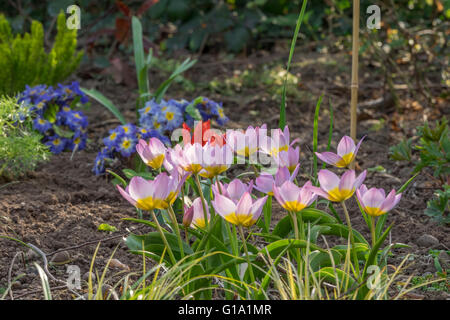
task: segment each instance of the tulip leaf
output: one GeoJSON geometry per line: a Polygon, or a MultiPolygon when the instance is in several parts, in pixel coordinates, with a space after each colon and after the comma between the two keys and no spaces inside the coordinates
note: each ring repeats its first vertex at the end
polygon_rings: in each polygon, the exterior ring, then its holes
{"type": "Polygon", "coordinates": [[[310,268],[314,271],[316,271],[321,268],[336,265],[340,263],[342,259],[342,254],[337,250],[332,249],[327,252],[311,252],[310,257],[310,268]]]}
{"type": "MultiPolygon", "coordinates": [[[[348,236],[349,230],[347,226],[339,224],[324,224],[324,226],[328,226],[330,228],[328,229],[324,229],[322,230],[322,234],[327,235],[333,235],[342,237],[348,240],[348,236]]],[[[368,244],[367,240],[357,231],[353,229],[353,234],[356,242],[359,243],[368,244]]]]}
{"type": "Polygon", "coordinates": [[[107,98],[102,94],[96,90],[94,89],[88,90],[90,89],[81,88],[81,92],[82,91],[91,98],[92,98],[97,101],[107,109],[124,125],[126,124],[126,121],[124,117],[116,106],[107,98]]]}
{"type": "Polygon", "coordinates": [[[320,281],[324,281],[329,282],[335,285],[340,287],[345,290],[356,285],[357,285],[356,281],[347,273],[340,269],[335,268],[331,267],[325,267],[314,273],[314,277],[320,281]]]}
{"type": "Polygon", "coordinates": [[[385,231],[377,240],[375,244],[372,248],[366,262],[363,272],[362,278],[364,279],[366,275],[368,267],[373,264],[376,263],[376,259],[380,246],[382,245],[390,231],[393,225],[392,223],[385,231]]]}
{"type": "MultiPolygon", "coordinates": [[[[165,246],[162,238],[159,232],[150,232],[150,233],[143,235],[130,234],[126,239],[126,244],[132,253],[136,253],[141,254],[144,250],[158,257],[162,256],[165,246]]],[[[181,259],[181,254],[180,249],[178,245],[178,240],[176,236],[170,233],[164,233],[168,243],[171,248],[175,258],[177,261],[181,259]]],[[[188,255],[193,254],[193,252],[190,246],[184,242],[182,242],[184,253],[188,255]]],[[[169,258],[166,254],[164,257],[167,263],[171,263],[169,258]]]]}
{"type": "Polygon", "coordinates": [[[317,250],[321,252],[325,252],[327,251],[311,243],[308,244],[308,242],[304,240],[288,239],[282,239],[284,240],[279,240],[272,243],[271,243],[264,248],[259,251],[259,252],[264,254],[267,253],[273,258],[277,257],[287,246],[291,246],[293,248],[305,248],[309,247],[311,251],[317,250]]]}
{"type": "MultiPolygon", "coordinates": [[[[304,222],[315,222],[319,224],[325,223],[328,224],[333,224],[337,222],[336,219],[327,213],[321,210],[313,208],[307,208],[296,214],[300,215],[304,222]]],[[[271,235],[277,236],[281,238],[285,238],[292,230],[291,220],[289,216],[286,216],[278,222],[273,231],[271,235]]]]}

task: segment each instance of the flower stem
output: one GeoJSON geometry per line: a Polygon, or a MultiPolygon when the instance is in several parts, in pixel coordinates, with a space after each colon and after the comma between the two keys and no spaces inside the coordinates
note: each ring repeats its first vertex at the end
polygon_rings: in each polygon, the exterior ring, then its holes
{"type": "Polygon", "coordinates": [[[178,244],[180,248],[181,258],[184,258],[184,250],[182,242],[182,239],[180,231],[176,217],[175,213],[171,205],[169,205],[168,209],[169,213],[169,217],[170,216],[176,232],[177,236],[178,244]]]}
{"type": "Polygon", "coordinates": [[[201,197],[202,206],[204,217],[206,229],[208,229],[209,224],[207,215],[206,206],[207,208],[206,203],[201,186],[200,180],[198,174],[195,174],[195,180],[199,191],[200,199],[201,197]]]}
{"type": "Polygon", "coordinates": [[[253,268],[251,263],[250,260],[247,247],[245,238],[242,226],[240,224],[238,227],[240,235],[241,236],[247,261],[249,271],[252,284],[255,283],[255,277],[253,272],[253,268]]]}
{"type": "Polygon", "coordinates": [[[376,242],[375,225],[375,217],[369,216],[371,221],[371,232],[372,244],[372,248],[374,247],[376,242]]]}
{"type": "Polygon", "coordinates": [[[171,247],[170,247],[166,238],[163,230],[159,223],[155,214],[153,210],[151,212],[152,217],[154,220],[157,226],[158,232],[159,232],[164,243],[168,251],[170,259],[171,259],[172,263],[172,265],[174,265],[176,264],[176,260],[172,251],[171,247]]]}
{"type": "Polygon", "coordinates": [[[353,258],[356,270],[357,276],[359,277],[360,272],[359,268],[359,264],[356,252],[356,250],[353,232],[351,223],[348,211],[344,201],[341,202],[341,203],[344,210],[346,221],[349,229],[350,237],[351,247],[353,247],[352,254],[353,252],[353,258]]]}

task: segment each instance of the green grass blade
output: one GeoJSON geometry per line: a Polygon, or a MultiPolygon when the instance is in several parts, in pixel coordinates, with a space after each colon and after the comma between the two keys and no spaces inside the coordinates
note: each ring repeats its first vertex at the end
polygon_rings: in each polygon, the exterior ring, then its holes
{"type": "Polygon", "coordinates": [[[136,16],[132,16],[132,25],[133,45],[135,64],[137,78],[139,90],[139,103],[138,108],[142,108],[145,103],[145,99],[149,94],[148,66],[147,62],[150,57],[145,58],[145,54],[143,44],[143,39],[142,26],[139,20],[136,16]]]}
{"type": "Polygon", "coordinates": [[[35,266],[38,271],[41,282],[43,288],[44,296],[45,300],[52,300],[51,292],[50,287],[47,276],[42,268],[36,263],[34,263],[35,266]]]}
{"type": "Polygon", "coordinates": [[[316,153],[318,149],[318,121],[320,108],[323,98],[323,93],[319,98],[316,105],[315,112],[314,120],[313,137],[313,158],[314,178],[314,183],[316,186],[317,182],[317,177],[318,171],[317,158],[316,153]]]}
{"type": "Polygon", "coordinates": [[[113,114],[121,123],[125,125],[126,124],[126,120],[116,106],[107,98],[102,94],[96,90],[94,89],[88,90],[90,89],[81,88],[82,91],[87,95],[97,101],[113,114]]]}
{"type": "Polygon", "coordinates": [[[286,126],[286,93],[287,79],[290,68],[290,66],[295,48],[296,43],[299,32],[304,16],[307,4],[307,0],[303,0],[301,11],[298,18],[295,30],[293,39],[292,39],[287,68],[287,70],[282,90],[282,99],[280,107],[280,112],[279,127],[282,129],[286,126]]]}

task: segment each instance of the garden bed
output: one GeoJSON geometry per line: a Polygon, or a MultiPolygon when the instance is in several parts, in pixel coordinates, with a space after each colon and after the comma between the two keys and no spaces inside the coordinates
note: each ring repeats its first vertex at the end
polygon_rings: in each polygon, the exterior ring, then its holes
{"type": "MultiPolygon", "coordinates": [[[[100,273],[116,247],[114,257],[133,271],[142,271],[142,258],[129,253],[121,237],[133,226],[121,218],[136,217],[136,211],[121,196],[105,176],[95,177],[91,170],[102,139],[110,129],[118,124],[108,112],[94,102],[86,114],[89,120],[88,138],[92,141],[87,149],[76,153],[72,160],[69,153],[58,154],[34,172],[0,189],[0,232],[33,244],[48,254],[62,249],[79,246],[69,250],[71,262],[51,267],[50,271],[56,278],[65,279],[68,263],[79,266],[82,274],[88,272],[98,239],[108,239],[101,243],[95,264],[100,273]],[[117,232],[107,233],[96,230],[104,222],[117,228],[117,232]]],[[[300,138],[301,153],[300,158],[302,172],[310,172],[312,168],[312,137],[315,102],[321,93],[325,94],[319,125],[319,150],[325,150],[328,134],[328,98],[333,103],[334,111],[333,147],[348,130],[349,72],[340,72],[340,69],[350,70],[350,56],[339,54],[315,54],[299,49],[295,55],[291,72],[299,78],[297,97],[288,98],[287,121],[293,138],[300,138]]],[[[369,171],[365,184],[381,186],[387,190],[400,188],[411,176],[412,167],[388,159],[389,147],[397,143],[405,136],[412,136],[416,127],[422,123],[425,116],[432,121],[446,111],[445,102],[437,101],[434,109],[425,108],[412,100],[407,91],[399,90],[400,108],[396,109],[388,98],[375,109],[361,109],[358,137],[367,136],[359,152],[358,165],[365,168],[385,167],[383,172],[369,171]]],[[[390,265],[397,266],[410,253],[412,265],[405,270],[405,275],[422,275],[436,272],[431,250],[449,250],[450,244],[449,227],[437,224],[423,213],[437,185],[426,171],[419,175],[404,193],[401,202],[389,215],[387,223],[395,223],[388,241],[406,243],[410,248],[395,249],[389,260],[390,265]],[[429,235],[428,244],[424,242],[424,235],[429,235]]],[[[217,89],[208,93],[208,97],[217,101],[223,101],[225,110],[230,119],[227,128],[239,128],[266,123],[270,129],[278,126],[279,103],[265,86],[244,86],[229,94],[217,89]]],[[[239,58],[231,62],[219,59],[214,55],[203,55],[195,66],[185,74],[185,78],[195,83],[209,83],[214,80],[223,81],[240,75],[247,70],[259,69],[263,64],[281,64],[286,58],[285,46],[281,45],[279,50],[258,52],[247,58],[239,58]]],[[[135,88],[128,84],[114,84],[111,79],[87,79],[78,79],[86,88],[98,88],[119,107],[126,117],[133,119],[133,110],[136,99],[135,88]]],[[[41,282],[35,270],[19,256],[12,267],[12,277],[25,273],[12,287],[15,298],[42,299],[41,282]]],[[[8,275],[13,258],[23,247],[11,241],[1,240],[0,245],[0,289],[7,287],[8,275]]],[[[382,80],[372,76],[369,66],[363,66],[361,84],[373,89],[361,90],[360,101],[365,103],[383,97],[382,80]]],[[[198,87],[187,94],[180,83],[169,90],[168,96],[175,98],[192,98],[207,94],[198,87]]],[[[449,299],[449,294],[444,291],[430,291],[416,290],[410,298],[425,299],[449,299]]],[[[370,233],[358,210],[350,210],[353,226],[369,239],[370,233]]],[[[53,292],[56,299],[71,299],[71,293],[64,289],[53,292]]],[[[274,201],[274,222],[285,214],[274,201]]],[[[124,270],[112,268],[108,275],[124,270]]],[[[81,70],[80,75],[90,74],[90,70],[81,70]]],[[[152,76],[157,78],[161,76],[154,72],[152,76]]],[[[352,207],[356,207],[356,202],[350,201],[352,207]]],[[[149,231],[145,228],[136,232],[149,231]]]]}

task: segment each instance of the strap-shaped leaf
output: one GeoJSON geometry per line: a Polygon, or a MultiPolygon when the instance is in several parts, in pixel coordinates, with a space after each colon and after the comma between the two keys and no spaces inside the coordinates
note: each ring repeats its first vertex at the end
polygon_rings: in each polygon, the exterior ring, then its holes
{"type": "Polygon", "coordinates": [[[284,240],[279,240],[272,243],[271,243],[264,248],[262,248],[259,252],[263,254],[267,254],[268,253],[273,258],[277,257],[285,248],[289,246],[293,248],[307,248],[308,245],[311,251],[317,250],[321,252],[325,252],[327,251],[311,243],[308,244],[308,242],[304,240],[288,239],[282,239],[284,240]]]}
{"type": "Polygon", "coordinates": [[[97,101],[113,114],[124,126],[126,124],[126,120],[116,106],[107,98],[102,94],[96,90],[94,89],[88,90],[90,89],[81,88],[82,91],[87,95],[97,101]]]}

